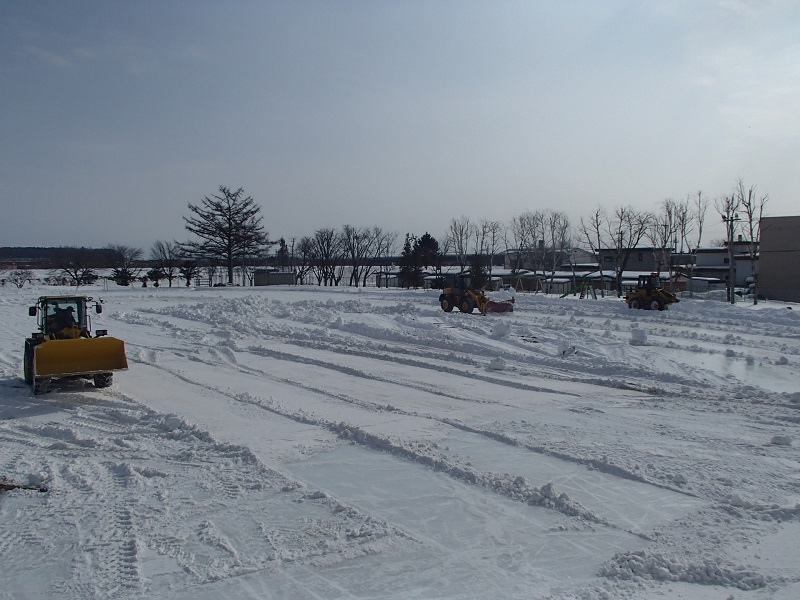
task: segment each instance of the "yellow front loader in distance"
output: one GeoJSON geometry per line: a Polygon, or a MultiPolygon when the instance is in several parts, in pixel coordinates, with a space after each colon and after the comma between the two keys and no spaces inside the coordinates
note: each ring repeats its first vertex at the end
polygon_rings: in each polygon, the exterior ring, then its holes
{"type": "Polygon", "coordinates": [[[101,388],[111,386],[114,371],[128,368],[123,341],[107,336],[107,330],[97,330],[92,338],[88,308],[93,305],[98,314],[102,312],[102,305],[85,296],[46,296],[38,299],[36,306],[30,307],[29,314],[37,317],[39,330],[26,340],[23,359],[25,382],[33,387],[34,393],[38,394],[50,391],[54,379],[85,378],[93,380],[95,387],[101,388]]]}

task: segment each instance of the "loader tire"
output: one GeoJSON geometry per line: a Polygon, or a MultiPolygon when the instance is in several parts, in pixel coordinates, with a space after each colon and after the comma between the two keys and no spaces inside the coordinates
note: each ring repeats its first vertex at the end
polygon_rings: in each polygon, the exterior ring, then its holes
{"type": "Polygon", "coordinates": [[[650,310],[654,310],[663,311],[664,309],[664,304],[662,300],[660,299],[653,299],[652,301],[651,299],[649,306],[650,310]]]}
{"type": "Polygon", "coordinates": [[[475,305],[472,300],[468,299],[463,299],[459,305],[459,310],[463,313],[472,313],[474,309],[475,305]]]}
{"type": "Polygon", "coordinates": [[[629,301],[628,305],[630,309],[640,309],[641,307],[641,303],[639,298],[633,298],[629,301]]]}
{"type": "Polygon", "coordinates": [[[24,380],[27,385],[33,385],[34,381],[33,370],[33,346],[26,340],[24,350],[23,366],[24,374],[24,380]]]}
{"type": "Polygon", "coordinates": [[[113,373],[100,373],[94,375],[93,380],[96,388],[105,388],[111,386],[113,381],[113,373]]]}
{"type": "Polygon", "coordinates": [[[452,311],[454,307],[453,301],[451,297],[446,297],[441,300],[441,307],[443,311],[448,312],[448,313],[452,311]]]}

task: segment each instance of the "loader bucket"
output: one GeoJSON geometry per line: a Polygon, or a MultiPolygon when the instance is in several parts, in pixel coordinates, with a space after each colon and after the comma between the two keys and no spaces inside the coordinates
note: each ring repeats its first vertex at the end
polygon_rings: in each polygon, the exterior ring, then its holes
{"type": "Polygon", "coordinates": [[[123,341],[112,337],[99,337],[46,341],[34,347],[34,372],[36,377],[62,377],[74,375],[86,375],[124,369],[128,368],[123,341]]]}

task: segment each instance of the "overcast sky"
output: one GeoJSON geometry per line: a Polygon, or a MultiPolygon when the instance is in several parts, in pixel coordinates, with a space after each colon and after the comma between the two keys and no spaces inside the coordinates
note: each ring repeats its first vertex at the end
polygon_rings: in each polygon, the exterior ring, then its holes
{"type": "MultiPolygon", "coordinates": [[[[0,0],[0,246],[128,244],[148,250],[155,240],[187,240],[182,216],[221,185],[242,188],[260,204],[270,237],[302,237],[321,227],[378,226],[401,233],[442,235],[453,217],[507,221],[530,209],[564,210],[575,223],[599,205],[655,210],[664,198],[682,199],[701,190],[712,199],[731,192],[738,178],[769,196],[768,215],[800,214],[800,2],[793,0],[490,1],[342,0],[129,1],[0,0]]],[[[720,217],[711,209],[706,224],[716,227],[720,217]]]]}

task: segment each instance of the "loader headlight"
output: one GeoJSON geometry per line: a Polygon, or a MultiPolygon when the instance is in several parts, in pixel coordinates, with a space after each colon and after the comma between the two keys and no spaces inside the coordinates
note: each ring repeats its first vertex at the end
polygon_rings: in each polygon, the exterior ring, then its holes
{"type": "Polygon", "coordinates": [[[95,333],[96,337],[106,336],[108,334],[107,330],[103,329],[97,329],[95,333]]]}

